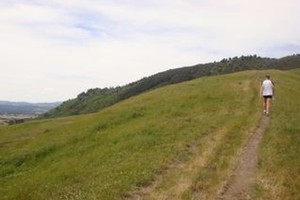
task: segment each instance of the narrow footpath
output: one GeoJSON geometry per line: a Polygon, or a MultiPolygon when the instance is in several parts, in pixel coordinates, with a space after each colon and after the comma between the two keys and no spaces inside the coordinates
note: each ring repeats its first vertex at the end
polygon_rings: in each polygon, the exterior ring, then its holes
{"type": "MultiPolygon", "coordinates": [[[[209,159],[209,157],[215,154],[216,148],[222,141],[224,137],[226,137],[227,132],[221,129],[214,134],[210,134],[202,139],[200,144],[195,146],[190,148],[193,149],[195,156],[190,162],[184,163],[176,163],[157,176],[153,182],[146,186],[138,188],[122,198],[122,200],[176,200],[187,199],[182,196],[186,190],[193,187],[193,180],[200,170],[205,168],[209,159]],[[166,188],[159,188],[159,185],[166,180],[167,180],[173,184],[166,188]],[[203,148],[200,152],[196,146],[199,146],[203,148]]],[[[213,195],[218,200],[251,200],[251,191],[253,184],[254,186],[258,165],[258,150],[265,130],[269,121],[269,117],[263,116],[259,123],[252,133],[249,137],[241,151],[237,156],[235,165],[228,179],[220,190],[219,194],[213,195]]],[[[193,198],[200,199],[211,200],[210,197],[201,196],[193,198]]]]}
{"type": "Polygon", "coordinates": [[[252,199],[251,196],[251,188],[255,181],[258,164],[258,150],[265,130],[269,120],[269,117],[263,116],[260,122],[260,124],[255,131],[251,136],[248,141],[239,159],[237,166],[233,172],[232,176],[228,181],[218,199],[219,200],[248,200],[252,199]]]}

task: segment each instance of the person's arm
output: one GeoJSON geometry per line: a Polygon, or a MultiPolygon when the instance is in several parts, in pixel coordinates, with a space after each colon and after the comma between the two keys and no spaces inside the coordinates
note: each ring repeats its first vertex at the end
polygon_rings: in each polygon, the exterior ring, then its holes
{"type": "Polygon", "coordinates": [[[273,81],[272,82],[272,91],[273,89],[272,93],[273,91],[273,95],[275,98],[275,85],[273,81]]]}

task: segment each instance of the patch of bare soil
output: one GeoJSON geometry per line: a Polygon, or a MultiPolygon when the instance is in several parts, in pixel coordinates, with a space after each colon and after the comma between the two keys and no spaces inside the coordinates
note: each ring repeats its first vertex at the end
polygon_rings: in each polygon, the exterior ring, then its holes
{"type": "Polygon", "coordinates": [[[230,178],[225,186],[223,190],[218,198],[220,200],[248,200],[252,199],[251,196],[251,188],[254,184],[257,170],[258,162],[258,151],[262,138],[264,132],[268,123],[269,117],[263,116],[258,127],[249,139],[243,151],[238,159],[238,163],[230,178]]]}

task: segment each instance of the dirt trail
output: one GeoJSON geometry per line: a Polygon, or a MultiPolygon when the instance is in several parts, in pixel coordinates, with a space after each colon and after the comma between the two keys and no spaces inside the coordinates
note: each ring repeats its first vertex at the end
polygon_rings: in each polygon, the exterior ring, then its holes
{"type": "Polygon", "coordinates": [[[251,136],[248,141],[239,158],[237,166],[233,173],[231,177],[225,186],[221,194],[218,198],[220,200],[251,200],[250,190],[253,185],[255,180],[258,162],[258,154],[257,152],[261,142],[263,134],[269,121],[269,117],[263,116],[261,120],[260,124],[255,131],[251,136]]]}
{"type": "MultiPolygon", "coordinates": [[[[227,131],[219,130],[213,135],[209,135],[201,141],[204,142],[198,146],[203,146],[204,151],[200,151],[194,146],[195,156],[190,162],[184,163],[177,163],[165,170],[162,174],[158,175],[152,183],[147,186],[141,187],[122,198],[122,200],[140,200],[144,199],[166,200],[172,199],[177,200],[182,199],[182,195],[184,191],[191,187],[193,183],[193,177],[198,173],[201,168],[205,168],[209,157],[215,153],[215,149],[225,136],[227,131]],[[173,180],[175,184],[170,187],[162,189],[158,189],[159,185],[165,180],[173,180]]],[[[250,193],[251,191],[251,186],[254,184],[258,162],[258,154],[257,152],[261,142],[263,134],[270,118],[263,116],[259,124],[249,138],[237,159],[237,163],[229,179],[221,191],[220,195],[216,195],[218,200],[247,200],[251,199],[250,193]]]]}
{"type": "Polygon", "coordinates": [[[132,192],[122,200],[139,200],[146,199],[157,200],[182,199],[182,195],[187,189],[191,187],[193,183],[193,178],[198,174],[199,170],[205,167],[210,157],[215,153],[215,149],[226,135],[228,131],[223,129],[219,129],[212,134],[209,134],[203,138],[202,138],[200,143],[193,145],[189,147],[190,151],[194,154],[194,159],[192,159],[188,162],[182,163],[175,163],[163,172],[157,176],[153,182],[149,185],[138,189],[132,192]],[[173,183],[169,187],[162,189],[158,189],[161,183],[166,180],[173,183]]]}

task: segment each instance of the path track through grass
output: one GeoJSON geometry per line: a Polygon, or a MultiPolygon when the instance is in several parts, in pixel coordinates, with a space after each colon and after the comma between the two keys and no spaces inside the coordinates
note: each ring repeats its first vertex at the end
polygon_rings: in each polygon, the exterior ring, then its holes
{"type": "Polygon", "coordinates": [[[231,178],[229,179],[222,192],[218,199],[226,200],[230,200],[251,199],[252,193],[251,189],[255,182],[258,164],[258,150],[262,140],[263,134],[267,126],[269,119],[267,116],[263,116],[261,120],[260,124],[255,131],[251,136],[248,141],[240,156],[239,155],[238,163],[235,169],[232,174],[231,178]]]}
{"type": "Polygon", "coordinates": [[[205,167],[208,163],[210,158],[216,153],[217,146],[221,143],[225,136],[229,133],[228,130],[220,129],[213,134],[209,134],[200,140],[199,143],[189,147],[190,150],[194,155],[189,162],[174,163],[167,169],[162,173],[157,175],[154,181],[149,185],[145,187],[140,188],[130,194],[126,199],[132,200],[147,199],[155,199],[159,200],[166,199],[181,199],[182,195],[190,188],[193,186],[193,177],[195,177],[199,171],[205,167]],[[159,187],[164,184],[168,185],[167,187],[163,186],[162,188],[159,187]]]}

